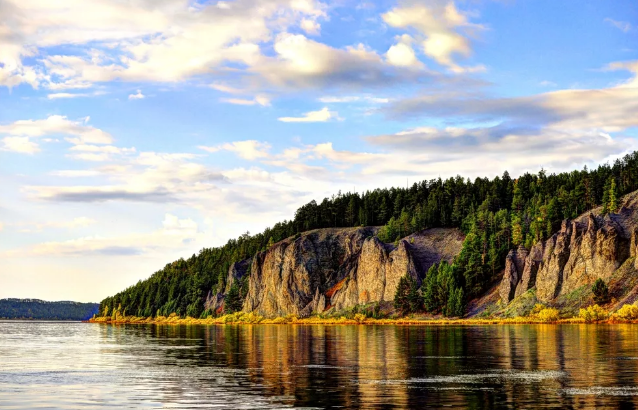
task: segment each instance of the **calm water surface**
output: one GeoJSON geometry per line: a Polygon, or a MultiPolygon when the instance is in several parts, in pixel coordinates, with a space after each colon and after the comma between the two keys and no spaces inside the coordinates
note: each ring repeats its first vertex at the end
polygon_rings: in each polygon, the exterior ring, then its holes
{"type": "Polygon", "coordinates": [[[239,326],[116,326],[80,323],[24,322],[0,322],[0,408],[18,409],[47,408],[217,408],[221,409],[292,408],[627,408],[638,408],[638,326],[624,325],[539,325],[455,327],[414,326],[306,326],[285,325],[239,326]]]}

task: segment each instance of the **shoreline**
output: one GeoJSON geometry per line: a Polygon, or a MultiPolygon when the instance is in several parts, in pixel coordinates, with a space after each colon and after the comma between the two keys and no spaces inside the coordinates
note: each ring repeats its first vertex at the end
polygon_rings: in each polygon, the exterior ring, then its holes
{"type": "Polygon", "coordinates": [[[108,318],[91,318],[86,323],[109,324],[117,325],[127,324],[184,325],[286,325],[290,324],[305,325],[432,325],[440,326],[445,325],[463,326],[472,325],[512,325],[547,324],[551,325],[572,324],[638,324],[638,320],[628,320],[610,319],[587,321],[581,318],[568,318],[551,321],[545,321],[535,318],[529,317],[482,319],[435,319],[413,318],[407,317],[394,319],[352,318],[341,317],[337,318],[322,318],[318,317],[300,318],[292,316],[272,318],[264,318],[250,313],[248,314],[232,314],[214,318],[199,319],[187,317],[181,318],[176,316],[152,318],[130,317],[121,317],[116,319],[108,318]]]}

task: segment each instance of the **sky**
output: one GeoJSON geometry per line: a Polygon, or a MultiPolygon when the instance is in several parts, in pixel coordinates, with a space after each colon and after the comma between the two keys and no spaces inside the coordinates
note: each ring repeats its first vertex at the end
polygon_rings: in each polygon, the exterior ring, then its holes
{"type": "Polygon", "coordinates": [[[293,216],[298,206],[338,193],[399,186],[442,176],[493,177],[507,170],[514,176],[544,168],[549,173],[595,166],[636,150],[638,134],[638,4],[633,0],[500,0],[449,1],[427,0],[370,1],[262,0],[204,1],[168,0],[0,0],[0,296],[54,300],[98,301],[144,279],[168,263],[248,232],[255,233],[293,216]]]}

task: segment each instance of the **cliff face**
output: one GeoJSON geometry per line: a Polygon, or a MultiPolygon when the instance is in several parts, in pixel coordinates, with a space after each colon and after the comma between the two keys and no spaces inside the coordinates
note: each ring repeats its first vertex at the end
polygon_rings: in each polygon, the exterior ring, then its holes
{"type": "Polygon", "coordinates": [[[420,281],[429,267],[434,263],[444,259],[450,262],[461,249],[463,236],[457,229],[429,229],[402,239],[397,247],[380,242],[375,236],[376,228],[317,229],[306,233],[295,239],[290,238],[273,245],[270,249],[255,256],[251,266],[248,294],[244,302],[243,311],[252,311],[268,317],[294,314],[303,317],[315,312],[319,313],[331,307],[343,309],[370,302],[392,301],[400,278],[407,274],[420,281]]]}
{"type": "Polygon", "coordinates": [[[210,292],[209,293],[204,304],[205,308],[215,312],[220,311],[224,305],[225,294],[229,292],[230,289],[234,284],[239,282],[247,272],[250,262],[248,259],[240,262],[233,263],[230,267],[226,279],[224,288],[220,290],[216,293],[210,292]]]}
{"type": "Polygon", "coordinates": [[[617,269],[631,256],[636,256],[636,234],[638,226],[638,192],[626,196],[618,213],[601,216],[598,208],[571,221],[563,221],[560,231],[548,239],[538,243],[528,251],[522,247],[508,254],[503,279],[499,287],[499,293],[502,301],[506,303],[535,287],[537,299],[543,302],[549,302],[562,295],[567,295],[582,286],[591,284],[598,278],[608,281],[617,269]]]}

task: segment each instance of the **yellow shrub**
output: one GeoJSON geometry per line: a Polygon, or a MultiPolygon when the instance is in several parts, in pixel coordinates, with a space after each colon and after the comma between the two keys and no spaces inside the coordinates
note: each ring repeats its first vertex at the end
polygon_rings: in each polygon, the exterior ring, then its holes
{"type": "Polygon", "coordinates": [[[629,304],[625,304],[616,312],[614,316],[620,319],[627,320],[634,320],[638,319],[638,306],[633,305],[629,304]]]}
{"type": "Polygon", "coordinates": [[[587,307],[586,309],[580,309],[579,313],[579,317],[583,319],[587,322],[593,322],[603,320],[608,318],[609,314],[606,310],[599,306],[600,305],[595,304],[595,305],[587,307]]]}
{"type": "Polygon", "coordinates": [[[545,305],[544,305],[540,303],[536,303],[530,313],[530,316],[534,316],[539,314],[544,308],[545,310],[545,305]]]}
{"type": "Polygon", "coordinates": [[[273,325],[274,324],[285,324],[287,323],[287,319],[283,317],[278,317],[272,320],[273,325]]]}
{"type": "Polygon", "coordinates": [[[545,308],[541,310],[540,310],[538,314],[539,319],[544,322],[554,322],[558,320],[559,318],[559,312],[557,309],[553,308],[545,308]]]}
{"type": "Polygon", "coordinates": [[[356,315],[355,313],[354,320],[358,323],[362,323],[366,320],[366,316],[364,314],[358,313],[356,315]]]}

